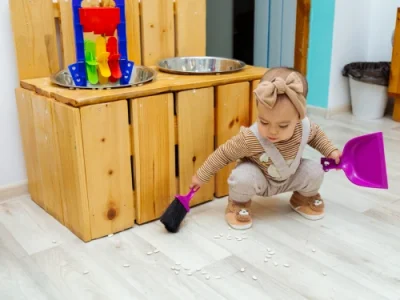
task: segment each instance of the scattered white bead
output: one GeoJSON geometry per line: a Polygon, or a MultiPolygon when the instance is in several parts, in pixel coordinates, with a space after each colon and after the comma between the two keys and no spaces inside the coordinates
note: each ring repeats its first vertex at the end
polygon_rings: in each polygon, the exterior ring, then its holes
{"type": "Polygon", "coordinates": [[[284,264],[284,267],[289,268],[291,266],[288,264],[284,264]]]}
{"type": "Polygon", "coordinates": [[[220,236],[221,237],[223,237],[225,235],[221,233],[220,236]]]}
{"type": "Polygon", "coordinates": [[[228,227],[228,230],[232,230],[232,228],[230,227],[228,227]]]}
{"type": "Polygon", "coordinates": [[[176,265],[181,265],[181,263],[180,262],[176,262],[176,265]]]}
{"type": "Polygon", "coordinates": [[[108,237],[111,237],[115,234],[109,234],[108,237]]]}
{"type": "Polygon", "coordinates": [[[179,275],[179,271],[175,271],[175,274],[178,275],[179,275]]]}
{"type": "Polygon", "coordinates": [[[88,270],[84,270],[83,273],[85,275],[86,275],[90,272],[88,270]]]}
{"type": "Polygon", "coordinates": [[[185,267],[184,270],[190,270],[190,268],[185,267]]]}
{"type": "Polygon", "coordinates": [[[213,239],[219,239],[221,237],[217,235],[213,237],[215,238],[213,239]]]}
{"type": "Polygon", "coordinates": [[[216,279],[221,279],[221,276],[215,276],[216,279]]]}
{"type": "Polygon", "coordinates": [[[156,249],[152,252],[157,253],[161,252],[159,251],[161,250],[156,249]]]}
{"type": "Polygon", "coordinates": [[[240,270],[241,272],[245,272],[245,268],[241,268],[240,270]]]}
{"type": "Polygon", "coordinates": [[[312,249],[312,253],[313,251],[315,254],[316,250],[317,249],[312,249]]]}
{"type": "Polygon", "coordinates": [[[58,242],[56,240],[52,240],[52,243],[55,244],[58,242]]]}
{"type": "Polygon", "coordinates": [[[327,276],[327,273],[325,272],[321,273],[324,275],[322,276],[327,276]]]}
{"type": "Polygon", "coordinates": [[[272,250],[269,248],[267,248],[267,251],[270,252],[272,250]]]}
{"type": "Polygon", "coordinates": [[[252,277],[253,280],[257,280],[257,278],[254,274],[252,277]]]}
{"type": "Polygon", "coordinates": [[[152,255],[154,253],[150,251],[146,253],[148,254],[146,255],[152,255]]]}
{"type": "Polygon", "coordinates": [[[276,262],[274,262],[274,266],[278,266],[278,263],[276,262]]]}
{"type": "Polygon", "coordinates": [[[175,267],[175,270],[180,271],[180,267],[175,267]]]}
{"type": "Polygon", "coordinates": [[[266,255],[266,259],[267,258],[269,259],[273,257],[270,255],[266,255]]]}
{"type": "Polygon", "coordinates": [[[115,244],[116,248],[120,248],[121,246],[121,241],[120,240],[116,240],[115,244]]]}
{"type": "Polygon", "coordinates": [[[242,241],[244,239],[240,238],[237,238],[237,241],[242,241]]]}
{"type": "Polygon", "coordinates": [[[201,268],[197,268],[196,270],[197,272],[201,271],[201,268]]]}
{"type": "Polygon", "coordinates": [[[201,271],[202,276],[203,275],[207,274],[207,272],[203,270],[204,271],[201,271]]]}
{"type": "Polygon", "coordinates": [[[265,257],[264,262],[268,262],[268,259],[266,258],[265,257]]]}
{"type": "Polygon", "coordinates": [[[175,267],[173,266],[172,265],[171,270],[175,270],[175,267]]]}
{"type": "Polygon", "coordinates": [[[227,240],[232,240],[232,237],[227,237],[227,240]]]}
{"type": "Polygon", "coordinates": [[[123,267],[127,268],[131,266],[129,264],[125,264],[124,263],[123,267]]]}
{"type": "Polygon", "coordinates": [[[276,253],[272,251],[271,253],[270,251],[270,255],[274,255],[276,253]]]}
{"type": "Polygon", "coordinates": [[[207,274],[206,279],[209,280],[210,278],[209,274],[208,276],[207,274]]]}
{"type": "Polygon", "coordinates": [[[192,276],[192,273],[190,272],[187,273],[188,276],[192,276]]]}

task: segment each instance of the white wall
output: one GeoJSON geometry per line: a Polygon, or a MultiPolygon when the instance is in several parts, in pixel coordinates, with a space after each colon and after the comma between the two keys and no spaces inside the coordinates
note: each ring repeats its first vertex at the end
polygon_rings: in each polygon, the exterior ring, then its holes
{"type": "Polygon", "coordinates": [[[369,29],[369,50],[368,59],[376,61],[390,61],[392,53],[392,34],[395,28],[396,20],[397,8],[400,7],[400,0],[371,0],[371,9],[369,29]]]}
{"type": "Polygon", "coordinates": [[[395,26],[397,7],[400,7],[400,0],[336,0],[335,9],[335,15],[333,37],[333,44],[331,65],[330,86],[328,105],[328,109],[340,109],[350,105],[350,93],[348,83],[348,79],[341,75],[342,67],[348,63],[356,61],[391,61],[392,47],[391,40],[393,31],[395,26]]]}
{"type": "Polygon", "coordinates": [[[0,64],[2,71],[1,84],[0,129],[0,187],[12,184],[16,184],[26,180],[26,176],[23,157],[16,106],[14,90],[18,85],[18,81],[16,65],[16,60],[13,41],[8,1],[0,1],[0,39],[2,42],[2,46],[0,49],[0,64]]]}
{"type": "Polygon", "coordinates": [[[343,66],[350,62],[368,60],[368,50],[370,34],[369,35],[370,9],[370,1],[376,0],[336,0],[335,7],[335,12],[333,34],[330,84],[329,93],[328,108],[341,108],[350,105],[348,79],[342,76],[341,73],[343,66]]]}

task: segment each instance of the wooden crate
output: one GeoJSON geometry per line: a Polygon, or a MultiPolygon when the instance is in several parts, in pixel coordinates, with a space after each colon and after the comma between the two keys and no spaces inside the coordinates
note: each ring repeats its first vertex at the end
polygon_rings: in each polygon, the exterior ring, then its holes
{"type": "MultiPolygon", "coordinates": [[[[10,0],[21,88],[16,88],[16,98],[31,199],[84,241],[88,241],[144,223],[157,220],[178,193],[187,193],[192,176],[211,153],[222,143],[238,132],[240,125],[248,125],[255,117],[252,90],[267,69],[248,66],[240,72],[222,75],[184,76],[162,73],[151,83],[129,88],[105,90],[71,90],[52,85],[49,76],[74,61],[75,57],[73,40],[71,2],[64,0],[54,5],[49,0],[10,0]],[[62,50],[60,56],[57,47],[62,50]]],[[[129,58],[139,64],[151,66],[159,59],[177,55],[205,55],[205,0],[126,0],[126,10],[129,58]]],[[[191,202],[193,206],[227,195],[228,191],[226,179],[233,165],[229,165],[197,193],[191,202]]]]}

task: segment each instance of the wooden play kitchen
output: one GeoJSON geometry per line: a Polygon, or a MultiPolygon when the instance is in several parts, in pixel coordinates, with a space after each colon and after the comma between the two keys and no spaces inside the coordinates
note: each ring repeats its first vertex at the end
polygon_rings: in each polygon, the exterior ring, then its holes
{"type": "MultiPolygon", "coordinates": [[[[30,193],[35,202],[84,241],[88,241],[141,224],[158,219],[177,193],[187,193],[192,175],[214,149],[239,131],[240,126],[250,124],[255,118],[251,91],[265,72],[264,68],[248,66],[239,71],[225,74],[186,75],[161,72],[155,67],[161,59],[180,56],[205,56],[205,0],[115,0],[115,6],[125,18],[125,25],[117,30],[126,29],[126,58],[123,57],[123,42],[119,53],[115,52],[116,40],[111,41],[111,48],[99,39],[98,47],[126,59],[126,68],[131,61],[137,69],[143,67],[157,71],[157,77],[146,83],[121,88],[91,89],[84,86],[72,89],[54,84],[54,74],[70,68],[71,74],[82,66],[94,70],[96,63],[104,63],[98,74],[92,73],[91,82],[121,80],[129,69],[115,69],[108,71],[104,61],[98,62],[92,54],[81,59],[82,48],[75,47],[76,35],[73,1],[64,0],[54,4],[49,0],[10,0],[11,13],[21,87],[15,89],[30,193]]],[[[231,169],[231,164],[199,191],[191,203],[196,205],[228,194],[227,177],[231,169]]],[[[94,33],[84,32],[84,38],[94,33]]]]}

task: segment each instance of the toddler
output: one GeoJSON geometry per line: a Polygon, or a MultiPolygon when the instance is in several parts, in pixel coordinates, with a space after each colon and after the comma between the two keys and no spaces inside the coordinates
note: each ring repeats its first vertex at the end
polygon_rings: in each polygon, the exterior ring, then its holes
{"type": "Polygon", "coordinates": [[[324,203],[319,193],[320,187],[323,181],[324,172],[320,163],[302,158],[304,149],[307,144],[320,152],[324,156],[335,159],[338,164],[340,160],[341,152],[334,146],[318,125],[311,122],[306,116],[306,100],[308,85],[304,76],[295,70],[288,68],[273,68],[266,72],[254,92],[257,101],[258,119],[250,128],[242,128],[238,134],[219,147],[215,152],[211,154],[192,178],[191,188],[199,188],[221,169],[232,162],[238,161],[236,168],[232,172],[228,180],[229,188],[228,204],[225,213],[225,219],[230,226],[235,229],[249,229],[252,225],[251,200],[254,195],[269,197],[286,192],[294,192],[290,200],[290,205],[292,209],[307,219],[316,220],[323,218],[324,214],[324,203]]]}

